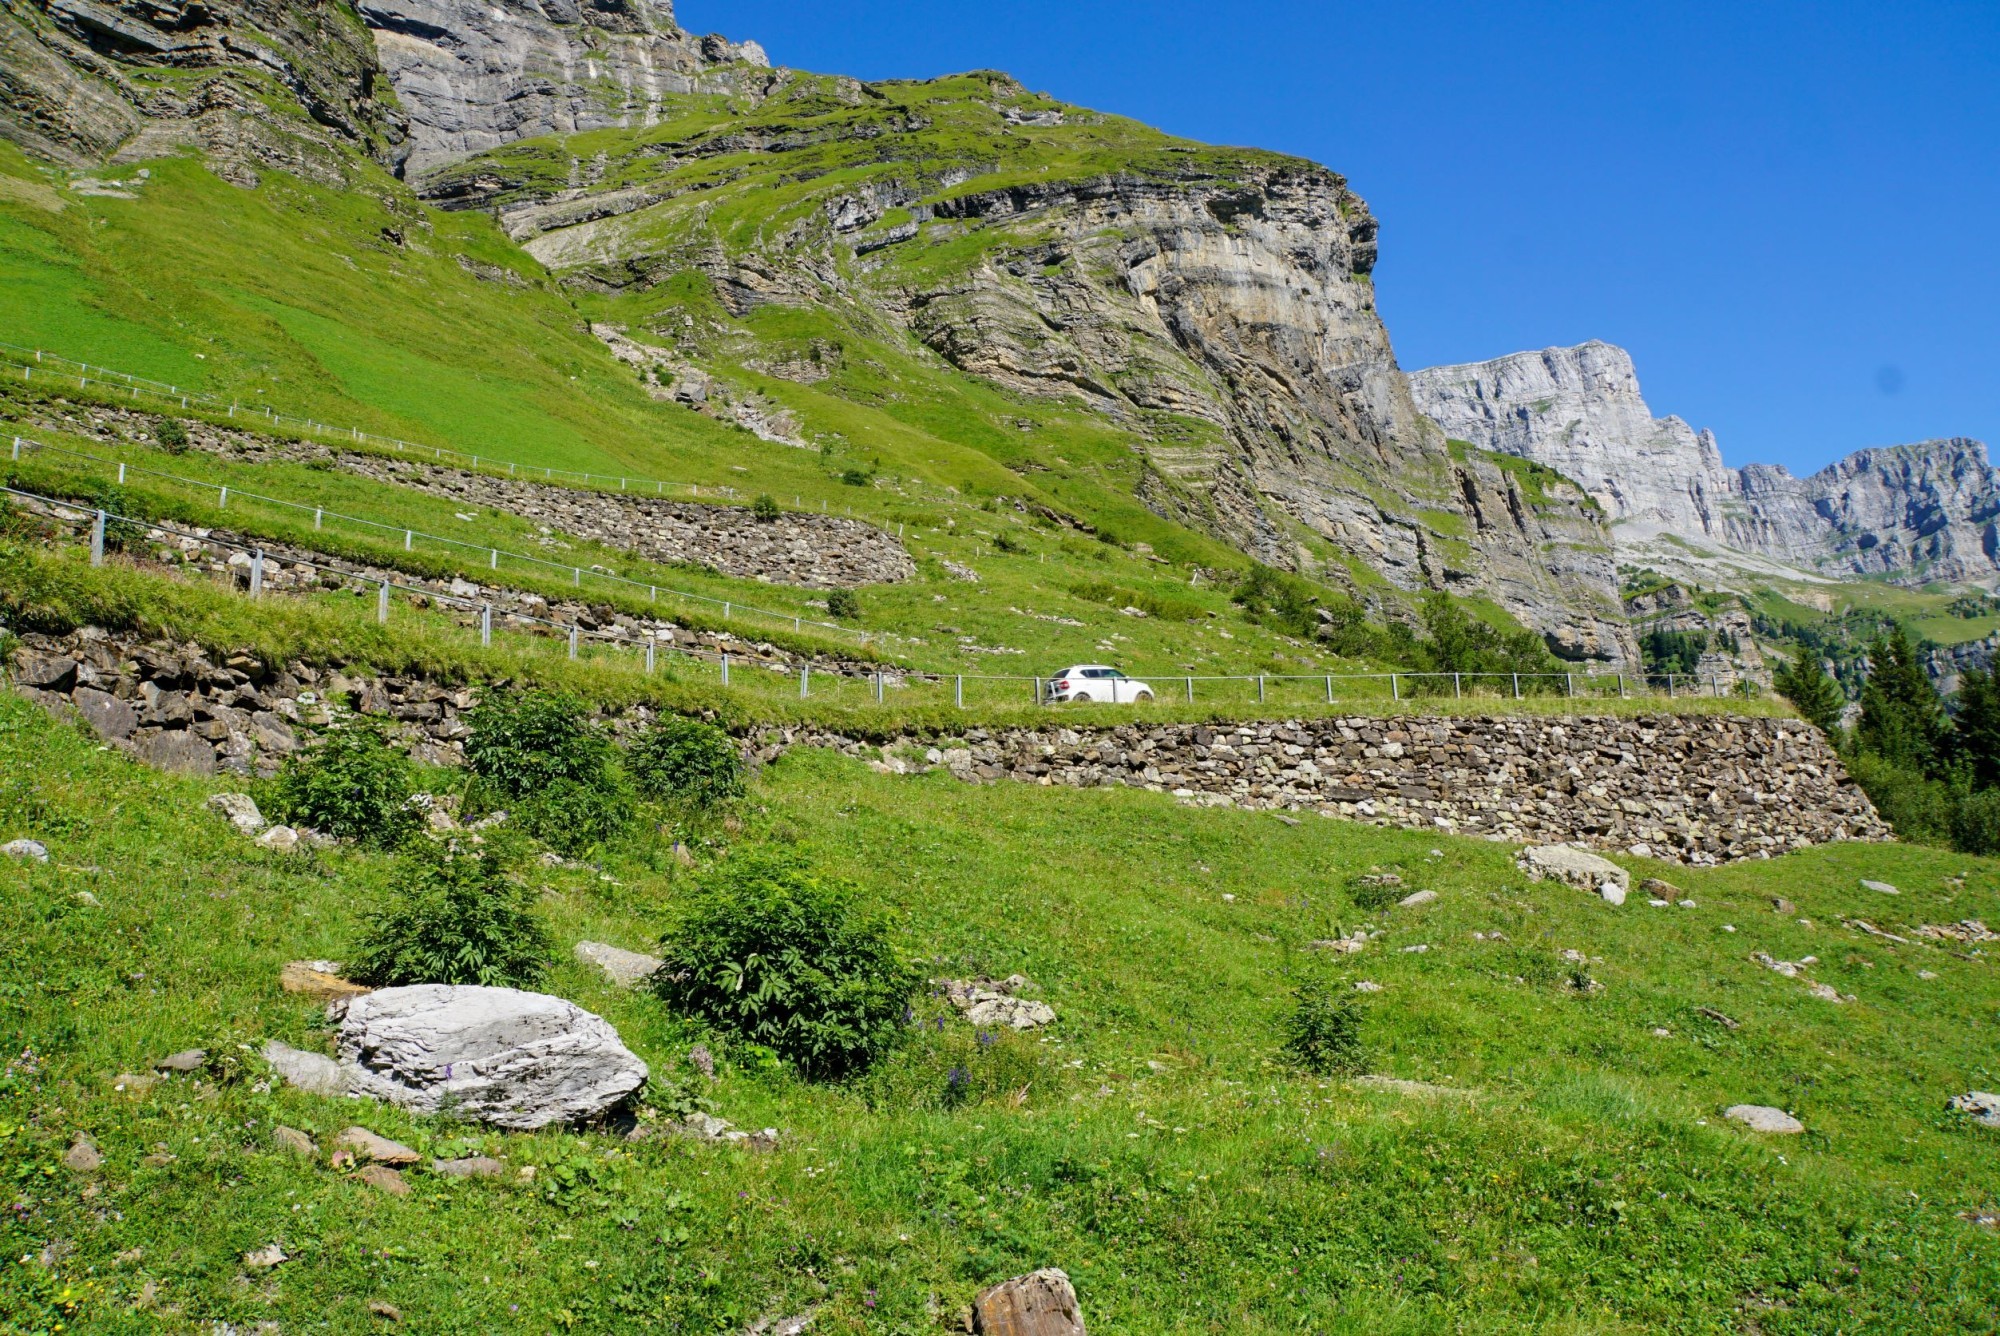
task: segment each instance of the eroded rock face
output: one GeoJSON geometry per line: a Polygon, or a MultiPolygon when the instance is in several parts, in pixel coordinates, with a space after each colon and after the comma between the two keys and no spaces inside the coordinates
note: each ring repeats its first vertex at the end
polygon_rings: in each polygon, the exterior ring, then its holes
{"type": "Polygon", "coordinates": [[[1738,551],[1839,574],[1887,574],[1925,580],[1991,580],[2000,575],[2000,483],[1983,444],[1963,437],[1863,450],[1803,479],[1771,464],[1726,468],[1712,432],[1697,432],[1678,417],[1654,418],[1643,398],[1629,353],[1594,340],[1576,347],[1519,353],[1481,363],[1427,368],[1409,377],[1416,403],[1449,434],[1484,449],[1531,459],[1582,484],[1614,520],[1632,522],[1619,541],[1642,540],[1662,533],[1704,537],[1738,551]]]}
{"type": "Polygon", "coordinates": [[[443,1113],[522,1130],[582,1121],[601,1115],[635,1092],[648,1077],[647,1065],[626,1049],[609,1023],[563,999],[511,989],[440,985],[382,989],[344,1003],[338,1038],[339,1060],[355,1092],[430,1114],[443,1113]]]}
{"type": "Polygon", "coordinates": [[[715,67],[740,64],[762,70],[769,65],[759,45],[693,37],[677,28],[669,0],[363,0],[358,13],[373,32],[382,63],[409,115],[411,144],[405,170],[415,179],[455,159],[530,137],[613,127],[642,127],[657,123],[665,95],[736,91],[740,81],[715,67]]]}
{"type": "Polygon", "coordinates": [[[979,1293],[973,1305],[973,1331],[984,1336],[1087,1336],[1076,1293],[1066,1272],[1056,1268],[1047,1268],[997,1284],[979,1293]]]}

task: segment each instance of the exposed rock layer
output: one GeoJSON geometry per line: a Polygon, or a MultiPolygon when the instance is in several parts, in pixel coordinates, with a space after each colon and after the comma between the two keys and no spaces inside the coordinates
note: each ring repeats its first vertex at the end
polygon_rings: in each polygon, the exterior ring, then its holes
{"type": "Polygon", "coordinates": [[[1621,348],[1595,341],[1574,347],[1515,354],[1482,363],[1428,368],[1409,377],[1418,404],[1450,435],[1486,449],[1528,458],[1573,478],[1596,498],[1611,517],[1647,530],[1707,538],[1723,546],[1833,573],[1990,582],[2000,577],[2000,484],[1982,443],[1964,438],[1862,450],[1801,480],[1777,465],[1726,468],[1712,433],[1696,432],[1678,417],[1654,418],[1642,397],[1631,357],[1621,348]]]}

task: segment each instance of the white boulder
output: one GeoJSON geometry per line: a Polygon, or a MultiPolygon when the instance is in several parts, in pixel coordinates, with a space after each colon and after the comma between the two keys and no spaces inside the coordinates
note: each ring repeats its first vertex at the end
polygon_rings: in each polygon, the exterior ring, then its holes
{"type": "Polygon", "coordinates": [[[611,983],[621,987],[633,987],[639,985],[660,968],[663,961],[659,958],[592,941],[582,941],[574,949],[574,955],[580,962],[598,967],[611,983]]]}
{"type": "Polygon", "coordinates": [[[2000,1129],[2000,1094],[1982,1091],[1973,1091],[1954,1097],[1949,1101],[1949,1109],[1987,1127],[2000,1129]]]}
{"type": "Polygon", "coordinates": [[[1567,844],[1525,847],[1517,858],[1517,866],[1533,880],[1553,879],[1599,895],[1607,885],[1617,888],[1620,895],[1614,903],[1621,903],[1630,886],[1630,875],[1625,869],[1605,858],[1567,844]]]}
{"type": "Polygon", "coordinates": [[[506,988],[442,985],[420,985],[379,990],[330,1007],[341,1015],[337,1053],[354,1092],[429,1114],[442,1113],[522,1130],[586,1120],[604,1113],[641,1087],[649,1075],[646,1064],[626,1048],[609,1022],[561,998],[506,988]]]}

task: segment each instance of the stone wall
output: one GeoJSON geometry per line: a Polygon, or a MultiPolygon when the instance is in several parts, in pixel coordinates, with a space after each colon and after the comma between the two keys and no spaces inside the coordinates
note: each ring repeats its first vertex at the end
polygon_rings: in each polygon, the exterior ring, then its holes
{"type": "MultiPolygon", "coordinates": [[[[1319,813],[1380,824],[1527,842],[1574,842],[1698,865],[1763,856],[1841,839],[1885,840],[1891,833],[1815,728],[1797,720],[1661,714],[1638,717],[1345,717],[1238,725],[1138,724],[1106,730],[971,730],[958,739],[904,739],[886,746],[814,730],[765,728],[742,740],[753,760],[770,761],[792,746],[829,746],[898,775],[940,768],[967,782],[1015,781],[1077,787],[1130,786],[1165,792],[1191,804],[1319,813]]],[[[86,627],[65,637],[27,635],[12,664],[16,689],[60,714],[78,714],[113,744],[157,766],[200,773],[271,774],[302,741],[297,726],[323,720],[332,700],[384,718],[428,764],[458,765],[476,687],[449,687],[410,677],[375,678],[299,663],[274,670],[247,655],[214,657],[191,645],[143,642],[86,627]]],[[[616,732],[636,728],[651,716],[643,707],[609,721],[616,732]]]]}
{"type": "MultiPolygon", "coordinates": [[[[468,507],[497,509],[539,523],[545,558],[560,563],[572,562],[565,536],[597,542],[662,562],[704,565],[729,576],[822,589],[906,581],[916,574],[915,562],[891,534],[859,520],[787,510],[771,521],[759,521],[749,508],[586,489],[331,448],[186,420],[190,445],[227,458],[256,463],[270,460],[327,461],[347,472],[437,495],[468,507]]],[[[60,402],[36,406],[35,425],[102,440],[151,440],[162,418],[132,409],[60,402]]],[[[478,530],[468,525],[462,539],[480,543],[478,530]]]]}

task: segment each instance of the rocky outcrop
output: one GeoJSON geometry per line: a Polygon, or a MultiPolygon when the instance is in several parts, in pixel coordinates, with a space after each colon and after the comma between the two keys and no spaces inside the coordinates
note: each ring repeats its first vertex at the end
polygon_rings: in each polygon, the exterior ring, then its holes
{"type": "Polygon", "coordinates": [[[661,120],[665,98],[676,95],[761,90],[772,78],[763,50],[755,43],[693,37],[676,27],[670,0],[360,0],[357,11],[374,34],[381,62],[409,116],[410,141],[403,168],[413,181],[467,156],[531,137],[614,127],[649,127],[661,120]]]}
{"type": "Polygon", "coordinates": [[[167,154],[186,144],[200,148],[224,178],[251,186],[262,168],[276,168],[334,184],[348,182],[356,153],[394,159],[404,132],[392,98],[382,98],[374,42],[350,12],[324,0],[50,0],[46,5],[9,5],[0,16],[0,133],[37,156],[80,167],[116,156],[133,161],[167,154]],[[294,100],[302,115],[272,115],[269,97],[274,85],[294,100]]]}
{"type": "Polygon", "coordinates": [[[1958,438],[1863,450],[1803,479],[1771,464],[1726,468],[1712,433],[1694,431],[1678,417],[1654,418],[1643,400],[1629,353],[1608,344],[1593,342],[1466,365],[1434,367],[1411,374],[1416,401],[1447,433],[1481,448],[1530,459],[1576,480],[1624,527],[1615,533],[1620,543],[1664,532],[1833,574],[1887,575],[1915,582],[2000,580],[2000,482],[1981,442],[1958,438]]]}

